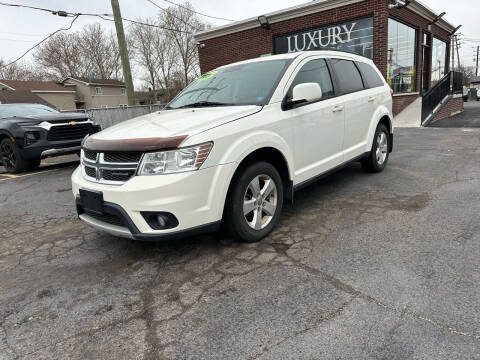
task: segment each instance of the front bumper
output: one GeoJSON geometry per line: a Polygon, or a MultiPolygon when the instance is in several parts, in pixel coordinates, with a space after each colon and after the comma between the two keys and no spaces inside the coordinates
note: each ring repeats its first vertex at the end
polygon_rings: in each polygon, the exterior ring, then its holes
{"type": "Polygon", "coordinates": [[[77,209],[80,219],[91,226],[117,236],[142,240],[153,240],[168,239],[188,236],[201,232],[211,232],[219,229],[229,184],[236,167],[236,163],[231,163],[194,171],[176,174],[149,176],[135,176],[125,183],[119,186],[94,183],[83,178],[80,167],[76,169],[72,176],[72,190],[77,203],[77,209]],[[105,221],[100,217],[95,217],[83,210],[79,195],[80,189],[101,192],[103,196],[103,204],[104,212],[108,215],[113,215],[122,220],[123,224],[113,224],[105,221]],[[173,214],[178,220],[178,226],[167,230],[154,230],[147,222],[142,214],[147,212],[152,213],[167,212],[173,214]]]}

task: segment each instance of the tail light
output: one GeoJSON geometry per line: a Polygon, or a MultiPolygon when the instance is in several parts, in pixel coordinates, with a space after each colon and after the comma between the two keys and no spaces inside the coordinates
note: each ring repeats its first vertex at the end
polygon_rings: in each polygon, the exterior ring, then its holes
{"type": "Polygon", "coordinates": [[[390,88],[390,93],[392,97],[394,93],[394,92],[392,88],[390,88]]]}

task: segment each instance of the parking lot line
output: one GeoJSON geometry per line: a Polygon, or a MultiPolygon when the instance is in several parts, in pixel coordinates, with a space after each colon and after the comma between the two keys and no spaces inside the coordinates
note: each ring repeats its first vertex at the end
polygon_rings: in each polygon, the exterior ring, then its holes
{"type": "Polygon", "coordinates": [[[0,177],[7,177],[3,179],[0,178],[0,182],[8,180],[20,178],[35,175],[50,172],[58,171],[60,169],[50,169],[48,170],[40,171],[32,173],[21,175],[4,174],[0,174],[0,177]]]}

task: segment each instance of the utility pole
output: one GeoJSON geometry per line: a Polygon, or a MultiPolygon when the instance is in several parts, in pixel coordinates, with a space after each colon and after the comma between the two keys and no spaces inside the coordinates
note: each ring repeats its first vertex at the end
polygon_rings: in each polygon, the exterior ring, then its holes
{"type": "Polygon", "coordinates": [[[452,67],[452,71],[455,71],[455,38],[453,35],[451,38],[451,49],[452,67]]]}
{"type": "Polygon", "coordinates": [[[111,0],[111,4],[113,13],[117,36],[119,49],[121,58],[124,78],[125,81],[128,100],[128,106],[135,106],[135,100],[133,83],[132,78],[131,69],[129,60],[128,55],[122,18],[119,5],[118,0],[111,0]]]}
{"type": "Polygon", "coordinates": [[[476,77],[478,77],[479,63],[479,56],[480,46],[477,46],[477,50],[476,65],[476,77]]]}
{"type": "Polygon", "coordinates": [[[458,36],[456,35],[455,34],[456,46],[457,57],[458,65],[459,70],[461,67],[460,59],[459,54],[459,49],[458,36]]]}

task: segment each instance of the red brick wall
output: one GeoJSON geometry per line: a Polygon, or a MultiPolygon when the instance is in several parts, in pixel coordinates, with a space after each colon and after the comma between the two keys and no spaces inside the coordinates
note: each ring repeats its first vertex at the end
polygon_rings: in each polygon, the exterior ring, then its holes
{"type": "MultiPolygon", "coordinates": [[[[260,27],[203,41],[205,47],[199,49],[199,55],[201,71],[204,73],[223,65],[239,61],[258,57],[264,54],[273,53],[273,40],[274,36],[328,25],[340,22],[352,20],[359,17],[374,16],[374,62],[386,78],[388,50],[388,20],[389,16],[405,22],[416,28],[417,32],[416,89],[420,92],[421,80],[421,58],[422,30],[428,30],[428,21],[407,8],[399,9],[388,9],[389,0],[365,0],[365,1],[277,23],[271,24],[271,30],[267,30],[260,27]]],[[[397,114],[417,98],[415,95],[394,97],[393,112],[397,114]]],[[[448,33],[434,24],[431,28],[432,35],[446,41],[448,52],[450,51],[448,33]]]]}
{"type": "Polygon", "coordinates": [[[273,53],[273,37],[279,35],[291,32],[305,30],[344,21],[352,20],[359,17],[374,16],[374,60],[384,74],[386,70],[386,59],[388,15],[387,0],[367,0],[362,2],[325,11],[277,23],[271,24],[271,30],[267,30],[260,27],[203,41],[206,47],[199,49],[200,66],[202,74],[220,66],[239,61],[258,57],[264,54],[273,53]]]}
{"type": "Polygon", "coordinates": [[[418,99],[418,95],[406,95],[404,96],[394,96],[393,99],[393,107],[392,105],[393,111],[392,109],[394,117],[395,116],[405,109],[405,108],[416,100],[418,99]]]}
{"type": "Polygon", "coordinates": [[[449,101],[435,117],[433,121],[435,121],[449,117],[459,112],[463,111],[464,107],[464,102],[462,97],[457,97],[459,98],[453,98],[449,100],[449,101]]]}
{"type": "MultiPolygon", "coordinates": [[[[418,30],[428,30],[428,21],[407,8],[399,9],[388,9],[389,0],[365,0],[365,1],[350,5],[328,10],[313,14],[277,23],[271,24],[271,30],[267,30],[260,27],[203,41],[205,47],[199,49],[200,66],[203,74],[215,68],[226,64],[257,57],[264,54],[273,53],[273,36],[320,27],[361,17],[374,16],[374,61],[382,73],[386,76],[387,64],[388,20],[389,16],[408,23],[418,30]]],[[[447,32],[433,24],[431,31],[432,35],[436,36],[445,41],[449,41],[447,32]]],[[[417,90],[420,86],[421,61],[417,58],[417,90]]],[[[418,31],[418,58],[421,53],[421,31],[418,31]]]]}

